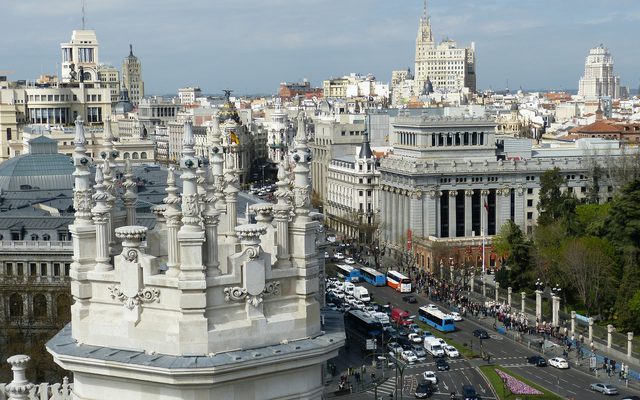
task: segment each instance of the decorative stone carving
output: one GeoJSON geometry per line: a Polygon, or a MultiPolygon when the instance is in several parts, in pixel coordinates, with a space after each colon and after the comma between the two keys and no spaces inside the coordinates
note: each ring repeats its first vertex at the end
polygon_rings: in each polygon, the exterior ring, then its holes
{"type": "Polygon", "coordinates": [[[449,197],[455,198],[456,197],[458,193],[457,190],[450,190],[449,193],[449,197]]]}
{"type": "Polygon", "coordinates": [[[83,189],[85,190],[75,189],[73,195],[73,206],[75,210],[80,210],[84,211],[89,212],[93,206],[92,191],[91,189],[83,189]]]}
{"type": "Polygon", "coordinates": [[[112,298],[116,299],[123,303],[124,307],[130,310],[132,310],[143,303],[149,303],[159,301],[159,297],[160,293],[158,289],[143,289],[139,290],[136,294],[132,296],[128,296],[124,294],[119,286],[115,285],[111,285],[107,287],[112,298]]]}
{"type": "Polygon", "coordinates": [[[465,196],[468,197],[472,197],[474,192],[474,191],[470,189],[466,189],[468,190],[465,190],[465,196]]]}
{"type": "Polygon", "coordinates": [[[226,302],[237,301],[245,301],[254,307],[256,307],[263,302],[263,297],[266,295],[280,295],[280,281],[272,281],[266,283],[261,292],[256,294],[252,295],[247,288],[239,287],[237,286],[224,288],[225,300],[226,302]]]}

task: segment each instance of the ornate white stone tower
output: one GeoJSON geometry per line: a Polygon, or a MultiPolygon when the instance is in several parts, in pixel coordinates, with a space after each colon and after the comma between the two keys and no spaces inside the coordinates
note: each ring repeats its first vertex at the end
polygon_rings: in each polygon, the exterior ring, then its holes
{"type": "Polygon", "coordinates": [[[619,98],[620,93],[620,78],[614,75],[613,70],[613,60],[608,49],[601,44],[590,50],[590,54],[586,58],[584,75],[579,82],[579,95],[589,99],[593,99],[603,97],[619,98]]]}
{"type": "Polygon", "coordinates": [[[199,160],[194,157],[194,139],[190,124],[186,123],[180,165],[182,192],[177,188],[173,171],[169,171],[166,204],[154,207],[160,232],[150,232],[135,223],[136,213],[128,213],[127,225],[110,230],[109,213],[109,197],[105,182],[110,163],[103,164],[95,179],[95,190],[91,190],[90,159],[86,154],[83,123],[77,120],[74,200],[76,219],[73,225],[74,259],[71,272],[73,297],[72,323],[59,332],[46,346],[60,366],[74,373],[74,399],[320,399],[322,394],[324,361],[336,356],[345,339],[343,332],[324,332],[321,328],[318,300],[319,272],[318,241],[322,232],[318,219],[310,215],[309,154],[303,117],[299,115],[293,186],[283,173],[278,207],[268,204],[253,206],[260,216],[257,224],[237,225],[234,207],[225,207],[233,181],[224,180],[219,131],[213,134],[210,142],[213,159],[211,170],[204,180],[199,160]],[[121,253],[108,258],[110,233],[121,253]],[[231,227],[235,240],[229,240],[231,227]]]}

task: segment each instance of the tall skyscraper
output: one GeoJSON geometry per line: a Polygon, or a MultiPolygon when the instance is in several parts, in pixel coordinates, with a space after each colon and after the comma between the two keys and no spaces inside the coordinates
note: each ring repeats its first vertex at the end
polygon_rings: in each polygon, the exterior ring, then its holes
{"type": "Polygon", "coordinates": [[[613,60],[608,49],[601,44],[590,50],[590,54],[586,58],[584,75],[579,82],[579,89],[578,94],[586,98],[593,98],[606,97],[619,98],[620,94],[620,78],[613,75],[613,60]]]}
{"type": "Polygon", "coordinates": [[[144,83],[142,79],[141,63],[137,57],[133,54],[132,45],[130,45],[130,53],[123,61],[122,71],[123,85],[128,91],[130,100],[135,107],[138,107],[141,98],[144,97],[144,83]]]}
{"type": "Polygon", "coordinates": [[[421,94],[430,81],[435,91],[458,91],[465,87],[472,91],[476,91],[475,58],[475,44],[472,42],[470,47],[458,48],[455,41],[447,39],[436,45],[433,37],[430,18],[427,11],[427,4],[425,0],[423,14],[420,21],[416,43],[415,66],[415,90],[421,94]]]}
{"type": "Polygon", "coordinates": [[[62,58],[62,82],[66,83],[77,81],[98,81],[99,47],[95,30],[73,30],[71,42],[61,44],[62,58]]]}

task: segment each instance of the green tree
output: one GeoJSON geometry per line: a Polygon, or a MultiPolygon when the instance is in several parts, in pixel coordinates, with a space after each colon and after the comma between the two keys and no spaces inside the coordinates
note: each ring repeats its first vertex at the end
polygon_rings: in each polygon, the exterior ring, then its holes
{"type": "Polygon", "coordinates": [[[569,233],[574,229],[575,221],[575,209],[578,203],[573,194],[568,191],[563,192],[560,188],[567,183],[565,179],[561,174],[560,169],[556,167],[543,173],[540,178],[540,186],[539,201],[537,208],[539,213],[538,222],[538,226],[545,226],[559,220],[563,221],[568,228],[569,233]]]}
{"type": "Polygon", "coordinates": [[[501,228],[500,232],[494,239],[493,243],[497,253],[505,257],[506,267],[499,270],[496,274],[496,279],[502,287],[512,287],[515,292],[526,287],[530,281],[530,267],[532,263],[532,243],[525,235],[517,224],[509,219],[501,228]]]}
{"type": "Polygon", "coordinates": [[[612,202],[610,211],[605,223],[606,236],[615,247],[620,260],[621,270],[620,284],[617,292],[616,305],[614,309],[618,320],[622,328],[631,329],[640,325],[640,314],[632,312],[629,305],[632,298],[640,288],[640,179],[636,179],[624,187],[612,202]]]}
{"type": "Polygon", "coordinates": [[[593,204],[581,204],[576,207],[576,218],[577,234],[579,235],[604,236],[605,232],[605,224],[611,207],[611,203],[597,204],[593,204]]]}

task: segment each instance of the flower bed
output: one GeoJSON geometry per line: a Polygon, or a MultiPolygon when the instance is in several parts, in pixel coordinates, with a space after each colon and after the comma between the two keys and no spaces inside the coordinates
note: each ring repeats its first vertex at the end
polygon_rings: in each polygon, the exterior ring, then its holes
{"type": "Polygon", "coordinates": [[[509,390],[514,394],[521,395],[542,395],[542,392],[534,388],[519,380],[499,369],[495,369],[496,372],[500,377],[506,385],[509,390]]]}

